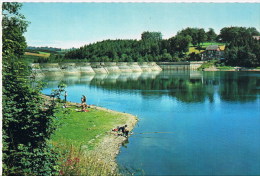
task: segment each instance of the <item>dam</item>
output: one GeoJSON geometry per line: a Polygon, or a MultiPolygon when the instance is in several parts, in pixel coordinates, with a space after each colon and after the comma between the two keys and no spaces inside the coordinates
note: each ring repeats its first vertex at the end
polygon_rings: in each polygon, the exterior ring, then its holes
{"type": "Polygon", "coordinates": [[[149,72],[167,70],[197,70],[203,63],[203,61],[199,61],[195,62],[144,62],[140,63],[136,62],[86,62],[64,63],[32,63],[31,66],[34,76],[59,76],[80,75],[100,74],[117,73],[121,73],[144,72],[149,72]]]}

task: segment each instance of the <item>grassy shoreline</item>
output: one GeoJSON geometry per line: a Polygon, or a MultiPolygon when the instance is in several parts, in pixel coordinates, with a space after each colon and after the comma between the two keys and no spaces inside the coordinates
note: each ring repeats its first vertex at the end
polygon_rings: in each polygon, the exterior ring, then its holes
{"type": "Polygon", "coordinates": [[[211,60],[213,61],[209,61],[202,64],[198,69],[200,71],[260,71],[260,67],[251,68],[247,67],[230,66],[220,65],[218,60],[211,60]]]}
{"type": "Polygon", "coordinates": [[[50,143],[57,147],[58,151],[61,155],[60,160],[60,175],[119,175],[117,168],[117,164],[115,159],[120,150],[120,147],[126,139],[125,137],[116,135],[110,132],[113,128],[127,124],[130,130],[132,130],[137,122],[137,117],[130,114],[118,112],[92,105],[88,109],[87,107],[88,112],[82,112],[81,109],[80,104],[68,102],[69,107],[65,108],[68,113],[65,114],[61,112],[57,114],[59,126],[55,133],[52,137],[50,143]]]}

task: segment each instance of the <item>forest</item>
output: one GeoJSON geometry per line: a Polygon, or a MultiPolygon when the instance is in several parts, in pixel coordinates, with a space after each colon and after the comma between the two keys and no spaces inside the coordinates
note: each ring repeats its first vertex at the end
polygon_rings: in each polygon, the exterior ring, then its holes
{"type": "Polygon", "coordinates": [[[188,27],[188,28],[178,31],[176,35],[168,39],[162,39],[162,32],[150,32],[146,31],[141,34],[141,40],[106,40],[90,44],[68,52],[64,56],[64,60],[82,60],[92,62],[106,62],[110,61],[117,62],[147,62],[151,61],[160,62],[192,61],[201,60],[201,55],[205,49],[204,42],[225,45],[224,57],[223,64],[233,66],[248,66],[246,67],[260,66],[260,40],[255,39],[253,36],[259,36],[260,34],[254,27],[225,27],[221,29],[218,36],[211,27],[207,32],[202,28],[192,28],[188,27]],[[189,51],[189,47],[193,47],[200,52],[197,53],[189,51]]]}
{"type": "Polygon", "coordinates": [[[104,61],[102,62],[110,61],[119,62],[117,61],[126,62],[136,62],[163,61],[175,61],[188,60],[190,56],[186,53],[190,50],[189,49],[190,44],[194,44],[198,46],[203,42],[208,41],[212,41],[216,39],[216,35],[213,29],[211,29],[206,33],[204,29],[194,28],[188,28],[182,31],[181,31],[174,37],[167,39],[162,39],[162,32],[150,32],[146,31],[141,34],[141,40],[107,40],[99,42],[84,46],[80,48],[66,53],[65,55],[65,59],[84,59],[88,61],[104,61]]]}

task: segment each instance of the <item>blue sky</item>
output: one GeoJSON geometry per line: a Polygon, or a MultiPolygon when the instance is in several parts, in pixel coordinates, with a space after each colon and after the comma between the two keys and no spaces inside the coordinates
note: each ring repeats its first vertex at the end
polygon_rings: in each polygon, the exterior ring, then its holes
{"type": "Polygon", "coordinates": [[[140,39],[142,31],[158,31],[162,33],[164,38],[169,38],[173,36],[179,31],[187,27],[197,27],[206,29],[213,28],[217,34],[221,28],[229,26],[235,26],[254,27],[260,31],[260,3],[24,3],[21,11],[25,16],[27,20],[31,22],[25,35],[28,46],[48,46],[65,48],[78,47],[91,43],[108,39],[140,39]]]}

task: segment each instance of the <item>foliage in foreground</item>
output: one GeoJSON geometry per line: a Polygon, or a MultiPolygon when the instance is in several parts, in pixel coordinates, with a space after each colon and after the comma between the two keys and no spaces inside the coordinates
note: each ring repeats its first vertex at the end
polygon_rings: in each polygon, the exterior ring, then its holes
{"type": "Polygon", "coordinates": [[[19,3],[11,3],[7,2],[2,5],[3,23],[3,46],[2,44],[3,51],[2,55],[3,61],[2,63],[3,67],[3,97],[2,105],[3,107],[3,133],[2,137],[3,143],[3,175],[55,175],[57,173],[57,155],[52,146],[48,144],[48,140],[55,129],[54,120],[55,120],[54,113],[55,109],[53,104],[45,104],[44,101],[40,95],[41,85],[39,84],[33,87],[33,81],[29,78],[30,72],[28,67],[21,57],[26,49],[26,42],[23,34],[26,30],[28,23],[19,11],[22,5],[19,3]]]}
{"type": "Polygon", "coordinates": [[[14,69],[14,66],[9,66],[5,65],[3,76],[3,154],[3,166],[4,174],[8,175],[12,174],[19,175],[48,175],[56,172],[55,166],[56,159],[57,161],[56,155],[52,147],[46,143],[55,129],[54,120],[55,120],[54,113],[54,106],[50,104],[44,106],[44,101],[40,95],[40,87],[32,88],[30,85],[30,81],[17,73],[22,72],[22,62],[17,61],[13,64],[20,69],[14,69]]]}
{"type": "Polygon", "coordinates": [[[111,168],[108,163],[106,163],[98,158],[94,153],[89,154],[82,150],[74,146],[58,146],[60,153],[59,164],[60,162],[59,170],[59,174],[64,176],[79,175],[100,176],[108,176],[106,175],[114,176],[118,176],[120,175],[117,170],[111,170],[111,168]]]}

